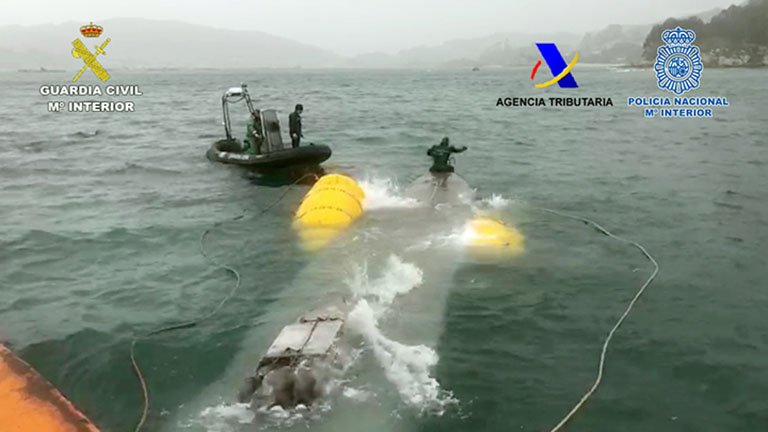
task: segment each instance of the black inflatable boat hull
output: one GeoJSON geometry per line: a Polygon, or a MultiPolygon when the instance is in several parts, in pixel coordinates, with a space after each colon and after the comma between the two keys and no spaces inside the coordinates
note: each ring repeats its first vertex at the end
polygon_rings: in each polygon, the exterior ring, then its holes
{"type": "Polygon", "coordinates": [[[293,148],[278,150],[263,154],[250,154],[234,151],[225,151],[227,146],[220,143],[214,143],[208,151],[207,155],[210,160],[223,163],[239,165],[256,170],[262,171],[279,170],[294,167],[299,167],[316,166],[330,158],[332,153],[330,147],[323,145],[311,145],[293,148]]]}

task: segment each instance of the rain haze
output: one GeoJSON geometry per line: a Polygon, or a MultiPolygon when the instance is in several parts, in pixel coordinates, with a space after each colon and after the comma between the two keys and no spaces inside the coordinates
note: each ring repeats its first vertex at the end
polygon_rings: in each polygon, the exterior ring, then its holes
{"type": "Polygon", "coordinates": [[[611,24],[651,24],[672,16],[680,17],[696,14],[715,8],[724,8],[736,2],[732,0],[649,0],[638,2],[603,0],[587,0],[576,2],[569,0],[533,1],[485,0],[471,3],[453,0],[360,0],[356,1],[328,0],[266,0],[252,1],[230,0],[211,1],[191,0],[137,0],[129,2],[94,0],[71,0],[25,1],[13,0],[4,3],[0,26],[53,24],[66,22],[130,17],[179,21],[224,29],[259,31],[322,48],[338,55],[349,56],[373,52],[395,53],[400,50],[426,45],[437,45],[452,39],[475,38],[497,33],[535,33],[570,32],[577,33],[596,30],[611,24]]]}
{"type": "Polygon", "coordinates": [[[532,432],[768,432],[768,35],[768,0],[0,0],[0,432],[532,432]]]}

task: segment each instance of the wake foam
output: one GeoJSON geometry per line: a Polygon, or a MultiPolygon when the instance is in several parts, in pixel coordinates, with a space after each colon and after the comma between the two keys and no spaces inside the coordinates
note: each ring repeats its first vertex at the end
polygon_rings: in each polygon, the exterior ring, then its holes
{"type": "Polygon", "coordinates": [[[438,382],[431,374],[431,369],[439,362],[439,357],[435,350],[424,345],[406,345],[386,337],[379,327],[379,319],[390,310],[390,306],[398,295],[406,294],[421,284],[423,279],[422,271],[415,265],[403,262],[398,256],[390,255],[381,276],[373,281],[369,280],[366,266],[361,267],[356,277],[351,280],[350,287],[359,299],[348,316],[347,327],[351,332],[359,334],[371,350],[389,382],[395,386],[402,400],[406,405],[418,409],[420,413],[442,415],[448,406],[457,402],[449,392],[442,390],[438,382]]]}
{"type": "Polygon", "coordinates": [[[216,406],[205,408],[200,414],[198,420],[193,423],[204,427],[207,432],[231,432],[237,430],[232,426],[235,424],[247,424],[252,423],[255,417],[255,413],[249,408],[249,404],[245,403],[237,403],[233,404],[223,404],[216,406]]]}
{"type": "Polygon", "coordinates": [[[273,430],[277,428],[286,428],[302,423],[309,428],[311,422],[320,419],[323,413],[330,411],[330,403],[323,402],[310,409],[303,405],[298,405],[295,409],[285,410],[278,406],[270,408],[262,407],[254,411],[250,404],[244,403],[222,404],[204,409],[196,420],[182,427],[201,426],[208,432],[234,432],[244,430],[253,430],[255,425],[257,430],[273,430]]]}
{"type": "Polygon", "coordinates": [[[381,275],[379,278],[371,280],[368,275],[367,263],[355,269],[351,278],[346,281],[354,296],[362,298],[371,297],[376,304],[384,308],[388,307],[398,295],[405,294],[423,283],[423,273],[420,268],[410,263],[405,263],[397,256],[393,254],[388,257],[381,275]]]}
{"type": "Polygon", "coordinates": [[[365,299],[359,301],[350,313],[348,320],[349,328],[360,334],[371,348],[378,363],[382,366],[387,380],[395,386],[403,402],[412,407],[416,408],[422,413],[442,415],[448,406],[457,402],[449,392],[443,391],[435,378],[431,376],[431,370],[440,360],[435,350],[423,345],[416,345],[410,346],[387,338],[378,327],[378,322],[373,309],[365,299]]]}

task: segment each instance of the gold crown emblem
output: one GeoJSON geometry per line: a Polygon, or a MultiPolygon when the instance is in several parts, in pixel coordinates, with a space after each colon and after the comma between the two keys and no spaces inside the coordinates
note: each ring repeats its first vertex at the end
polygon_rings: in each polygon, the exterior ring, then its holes
{"type": "Polygon", "coordinates": [[[99,37],[103,31],[103,29],[101,26],[95,25],[91,21],[89,25],[85,25],[80,27],[80,31],[83,36],[88,38],[92,38],[99,37]]]}

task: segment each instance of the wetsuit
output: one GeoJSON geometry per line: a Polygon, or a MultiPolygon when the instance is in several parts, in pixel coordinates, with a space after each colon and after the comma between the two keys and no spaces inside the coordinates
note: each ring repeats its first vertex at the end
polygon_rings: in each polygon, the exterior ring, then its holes
{"type": "Polygon", "coordinates": [[[454,167],[449,164],[449,159],[452,153],[460,153],[468,149],[467,147],[457,148],[453,146],[450,146],[445,142],[438,145],[434,145],[428,150],[427,155],[432,157],[433,161],[433,164],[430,168],[430,172],[437,173],[454,172],[454,167]]]}
{"type": "Polygon", "coordinates": [[[260,154],[263,140],[263,134],[261,124],[261,119],[254,120],[252,117],[248,120],[244,150],[245,153],[254,154],[260,154]],[[254,134],[254,130],[258,136],[257,138],[254,134]]]}
{"type": "Polygon", "coordinates": [[[302,121],[300,113],[297,111],[293,111],[289,116],[289,132],[291,139],[293,148],[299,147],[301,138],[303,137],[302,130],[302,121]]]}

